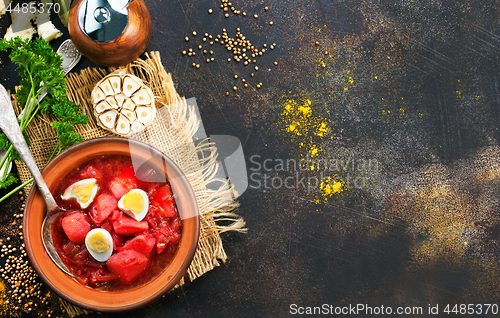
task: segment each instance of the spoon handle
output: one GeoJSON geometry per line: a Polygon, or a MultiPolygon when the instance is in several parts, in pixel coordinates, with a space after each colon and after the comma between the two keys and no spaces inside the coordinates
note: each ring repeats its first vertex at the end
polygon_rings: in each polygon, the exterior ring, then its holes
{"type": "Polygon", "coordinates": [[[12,106],[9,95],[3,85],[0,84],[0,128],[12,144],[17,151],[34,178],[47,205],[47,212],[54,211],[57,207],[55,200],[47,186],[28,147],[22,133],[12,106]]]}

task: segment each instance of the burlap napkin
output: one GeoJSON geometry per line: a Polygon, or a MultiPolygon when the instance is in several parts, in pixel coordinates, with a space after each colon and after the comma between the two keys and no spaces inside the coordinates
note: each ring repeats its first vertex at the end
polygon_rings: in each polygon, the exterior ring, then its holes
{"type": "MultiPolygon", "coordinates": [[[[216,148],[207,140],[195,145],[193,138],[200,123],[194,107],[176,92],[171,75],[167,73],[162,65],[159,52],[150,52],[144,60],[138,59],[127,66],[123,71],[138,76],[153,90],[156,105],[159,109],[155,121],[142,133],[132,137],[150,144],[163,152],[173,160],[185,174],[192,185],[198,201],[201,223],[199,244],[192,263],[188,270],[189,279],[194,280],[226,260],[227,256],[224,250],[220,234],[227,231],[245,231],[243,219],[232,212],[239,204],[233,200],[231,185],[223,178],[217,177],[216,148]]],[[[81,111],[87,115],[89,122],[86,126],[77,127],[77,132],[85,139],[114,135],[99,127],[93,114],[90,95],[96,83],[106,75],[115,70],[89,69],[82,70],[79,74],[70,73],[67,77],[68,98],[82,107],[81,111]]],[[[31,141],[30,149],[39,167],[43,169],[57,143],[56,135],[50,124],[53,120],[48,116],[42,115],[36,117],[26,129],[31,141]]],[[[16,162],[21,181],[25,182],[32,177],[23,162],[16,162]]],[[[71,317],[81,312],[65,304],[71,317]]],[[[16,113],[20,112],[19,108],[15,105],[16,113]]],[[[179,285],[185,284],[183,279],[179,285]]]]}

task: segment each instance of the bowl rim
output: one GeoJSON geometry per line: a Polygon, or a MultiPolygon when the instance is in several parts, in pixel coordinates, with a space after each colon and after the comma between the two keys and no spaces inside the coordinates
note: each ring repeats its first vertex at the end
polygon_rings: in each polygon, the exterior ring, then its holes
{"type": "MultiPolygon", "coordinates": [[[[75,299],[60,290],[45,274],[35,258],[35,254],[31,247],[31,238],[28,230],[30,225],[28,219],[30,214],[28,209],[39,192],[35,183],[30,191],[26,200],[23,218],[23,232],[25,247],[31,265],[45,284],[53,291],[62,298],[82,308],[95,311],[108,312],[116,312],[127,311],[137,309],[145,306],[156,300],[172,289],[186,274],[188,269],[191,264],[197,249],[200,235],[200,218],[199,207],[197,199],[191,184],[186,176],[173,160],[154,147],[141,141],[117,136],[111,136],[109,137],[99,137],[83,141],[72,146],[66,149],[50,161],[42,171],[42,176],[51,170],[69,155],[91,145],[98,143],[115,142],[132,144],[138,147],[142,147],[150,150],[161,156],[164,161],[169,163],[169,168],[173,169],[184,182],[187,187],[185,189],[194,201],[196,211],[195,216],[183,220],[183,222],[189,220],[194,223],[195,232],[187,253],[179,269],[173,277],[161,288],[147,298],[141,301],[127,305],[118,307],[98,306],[85,303],[75,299]]],[[[99,291],[103,293],[113,293],[113,291],[99,291]]],[[[98,291],[88,286],[89,290],[98,291]]]]}

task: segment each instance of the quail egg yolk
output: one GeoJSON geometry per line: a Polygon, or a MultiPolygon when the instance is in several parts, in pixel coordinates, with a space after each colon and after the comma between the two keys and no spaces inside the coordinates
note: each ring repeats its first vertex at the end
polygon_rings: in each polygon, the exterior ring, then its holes
{"type": "Polygon", "coordinates": [[[90,200],[93,186],[96,183],[91,183],[89,184],[76,186],[72,189],[71,193],[78,197],[80,202],[85,203],[86,203],[90,200]]]}
{"type": "Polygon", "coordinates": [[[143,196],[140,193],[136,192],[128,192],[124,197],[123,204],[124,208],[125,208],[136,214],[140,213],[143,209],[145,204],[143,196]]]}
{"type": "Polygon", "coordinates": [[[140,189],[132,189],[126,194],[122,196],[118,203],[118,207],[125,213],[136,220],[140,221],[144,219],[148,211],[149,205],[149,201],[148,196],[146,192],[140,189]]]}
{"type": "Polygon", "coordinates": [[[109,250],[110,246],[110,245],[107,239],[102,233],[98,232],[96,232],[96,233],[89,237],[87,243],[87,247],[98,253],[103,253],[109,250]]]}
{"type": "Polygon", "coordinates": [[[64,193],[61,197],[65,200],[68,200],[72,198],[76,199],[81,208],[86,208],[91,204],[94,199],[98,189],[98,185],[96,184],[97,180],[93,178],[89,179],[85,179],[77,182],[68,187],[64,193]]]}

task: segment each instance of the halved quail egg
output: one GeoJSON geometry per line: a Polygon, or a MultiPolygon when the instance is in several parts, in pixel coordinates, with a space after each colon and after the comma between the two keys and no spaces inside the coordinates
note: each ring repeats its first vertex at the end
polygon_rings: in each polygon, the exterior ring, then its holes
{"type": "Polygon", "coordinates": [[[95,178],[89,178],[76,182],[69,186],[61,196],[62,199],[65,200],[75,199],[82,209],[87,208],[93,201],[98,191],[99,187],[95,178]]]}
{"type": "Polygon", "coordinates": [[[140,132],[149,124],[153,121],[156,115],[156,109],[152,90],[143,83],[138,77],[128,74],[110,74],[98,82],[91,95],[92,101],[94,105],[94,114],[97,118],[98,124],[103,128],[126,137],[133,133],[140,132]]]}
{"type": "Polygon", "coordinates": [[[87,249],[93,258],[100,262],[106,262],[113,253],[113,242],[112,238],[110,234],[107,230],[100,228],[95,228],[87,233],[85,240],[85,244],[87,249]]]}
{"type": "Polygon", "coordinates": [[[149,201],[148,196],[146,192],[140,189],[132,189],[126,194],[122,196],[118,203],[118,208],[131,217],[138,221],[142,221],[146,215],[148,211],[149,205],[149,201]]]}

